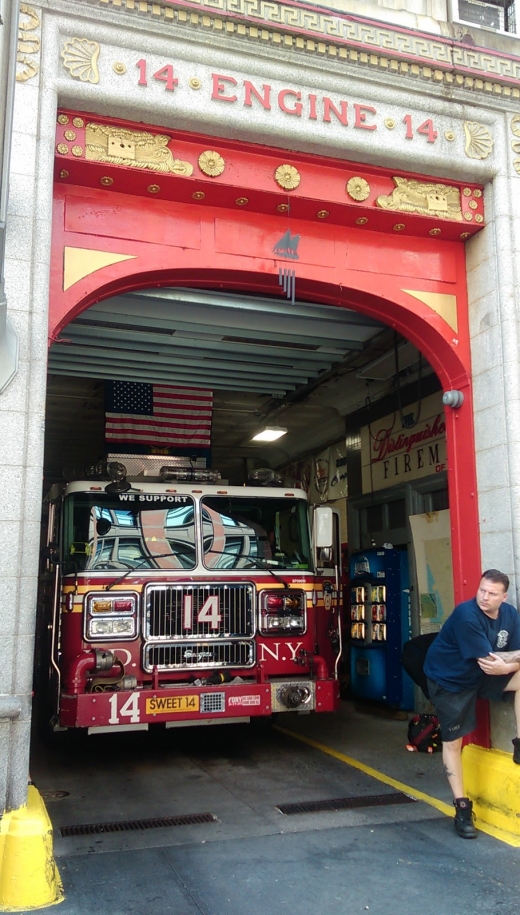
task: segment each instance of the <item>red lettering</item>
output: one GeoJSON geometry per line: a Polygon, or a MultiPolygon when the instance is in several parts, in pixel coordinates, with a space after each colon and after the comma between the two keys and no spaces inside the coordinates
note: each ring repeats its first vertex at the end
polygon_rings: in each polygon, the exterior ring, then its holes
{"type": "Polygon", "coordinates": [[[316,106],[317,96],[314,94],[309,94],[310,109],[309,114],[309,119],[317,120],[316,106]]]}
{"type": "Polygon", "coordinates": [[[224,94],[227,88],[226,83],[230,83],[233,87],[237,85],[237,80],[232,77],[225,76],[218,74],[212,74],[213,84],[213,90],[211,98],[227,102],[234,102],[238,99],[236,95],[228,96],[224,94]]]}
{"type": "Polygon", "coordinates": [[[267,84],[262,84],[263,96],[261,94],[250,81],[244,80],[245,95],[244,106],[252,106],[252,95],[257,99],[265,110],[271,110],[270,97],[271,86],[267,84]]]}
{"type": "Polygon", "coordinates": [[[174,67],[169,63],[161,68],[153,74],[153,78],[159,81],[164,81],[166,90],[173,91],[178,84],[178,79],[174,75],[174,67]]]}
{"type": "MultiPolygon", "coordinates": [[[[421,431],[406,435],[401,432],[396,436],[392,436],[392,428],[380,429],[375,436],[372,444],[373,455],[372,462],[383,461],[387,456],[396,452],[405,451],[408,455],[412,448],[422,442],[437,438],[445,433],[445,422],[439,413],[431,426],[428,422],[421,431]]],[[[437,450],[439,445],[429,446],[430,456],[430,464],[434,462],[431,456],[434,446],[437,450]]],[[[421,467],[423,459],[421,449],[420,455],[421,467]]]]}
{"type": "Polygon", "coordinates": [[[281,110],[286,113],[300,117],[302,112],[301,96],[301,92],[289,89],[284,89],[279,92],[278,99],[278,104],[281,110]],[[293,97],[297,100],[295,103],[294,108],[288,108],[285,102],[287,96],[293,97]]]}
{"type": "Polygon", "coordinates": [[[361,128],[367,130],[373,130],[377,129],[377,124],[367,124],[366,121],[367,114],[377,114],[375,107],[354,103],[355,115],[355,119],[354,128],[361,128]]]}
{"type": "Polygon", "coordinates": [[[324,111],[323,122],[330,122],[331,118],[330,113],[332,112],[344,126],[348,126],[347,113],[347,107],[348,103],[345,101],[340,101],[341,109],[340,113],[329,97],[323,97],[324,111]]]}

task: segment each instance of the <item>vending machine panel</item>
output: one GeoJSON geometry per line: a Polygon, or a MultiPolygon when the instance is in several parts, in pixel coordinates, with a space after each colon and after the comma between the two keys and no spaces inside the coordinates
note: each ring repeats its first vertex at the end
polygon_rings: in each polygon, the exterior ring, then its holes
{"type": "Polygon", "coordinates": [[[351,589],[351,682],[353,695],[374,700],[402,709],[413,709],[413,683],[403,669],[400,662],[402,646],[411,636],[410,599],[408,564],[408,555],[406,550],[376,548],[352,555],[350,563],[351,589]]]}

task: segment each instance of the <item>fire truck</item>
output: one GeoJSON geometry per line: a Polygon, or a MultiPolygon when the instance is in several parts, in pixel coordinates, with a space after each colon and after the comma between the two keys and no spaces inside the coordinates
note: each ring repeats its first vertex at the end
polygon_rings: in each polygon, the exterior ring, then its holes
{"type": "Polygon", "coordinates": [[[167,458],[129,457],[114,456],[75,479],[53,486],[49,494],[39,604],[40,622],[36,650],[35,704],[54,729],[86,729],[91,733],[244,721],[281,712],[328,712],[338,708],[341,649],[340,596],[340,544],[338,515],[328,506],[311,506],[303,489],[270,483],[271,471],[258,471],[252,485],[228,486],[216,472],[195,466],[181,466],[167,458]]]}

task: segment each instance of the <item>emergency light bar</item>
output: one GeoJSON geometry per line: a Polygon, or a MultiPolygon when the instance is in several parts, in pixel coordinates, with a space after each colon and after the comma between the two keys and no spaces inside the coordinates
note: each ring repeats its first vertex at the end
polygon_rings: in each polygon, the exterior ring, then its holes
{"type": "Polygon", "coordinates": [[[181,468],[167,465],[160,468],[159,476],[162,481],[176,480],[179,481],[193,481],[205,483],[215,483],[221,479],[221,475],[219,471],[213,470],[190,468],[181,468]]]}

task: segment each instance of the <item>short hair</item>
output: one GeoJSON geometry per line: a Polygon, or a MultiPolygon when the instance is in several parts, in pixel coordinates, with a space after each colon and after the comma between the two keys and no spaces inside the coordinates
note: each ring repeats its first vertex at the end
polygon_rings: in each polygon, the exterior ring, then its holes
{"type": "Polygon", "coordinates": [[[481,577],[492,582],[502,584],[505,592],[507,592],[509,588],[510,580],[506,574],[496,569],[490,569],[483,572],[481,577]]]}

